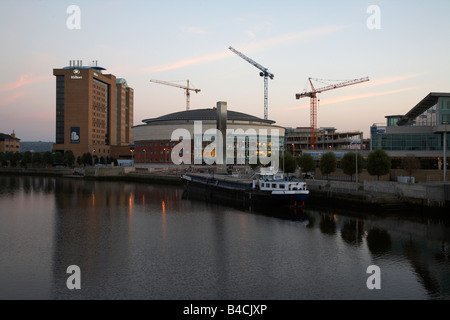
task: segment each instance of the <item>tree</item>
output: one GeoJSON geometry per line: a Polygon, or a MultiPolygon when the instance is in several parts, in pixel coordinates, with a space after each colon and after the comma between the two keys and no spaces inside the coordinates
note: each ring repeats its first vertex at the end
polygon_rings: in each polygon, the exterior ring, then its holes
{"type": "Polygon", "coordinates": [[[41,154],[42,153],[36,152],[35,152],[32,157],[32,163],[40,165],[43,161],[41,154]]]}
{"type": "Polygon", "coordinates": [[[15,152],[13,155],[13,160],[14,166],[18,166],[16,165],[19,164],[19,166],[22,159],[22,154],[18,152],[15,152]]]}
{"type": "Polygon", "coordinates": [[[56,152],[54,155],[54,163],[57,164],[63,164],[64,162],[64,157],[63,153],[60,152],[56,152]]]}
{"type": "Polygon", "coordinates": [[[46,151],[43,155],[43,161],[45,165],[51,166],[53,164],[54,160],[54,158],[52,152],[48,151],[46,151]]]}
{"type": "Polygon", "coordinates": [[[11,151],[7,152],[6,153],[6,159],[7,163],[9,162],[8,166],[14,166],[14,162],[13,157],[14,157],[13,152],[9,152],[11,151]]]}
{"type": "Polygon", "coordinates": [[[374,176],[376,175],[378,181],[380,176],[388,174],[391,167],[391,160],[390,158],[384,150],[378,149],[369,153],[367,165],[367,170],[370,175],[374,176]]]}
{"type": "Polygon", "coordinates": [[[31,166],[32,160],[32,153],[30,151],[26,151],[28,152],[25,152],[22,159],[22,163],[24,166],[28,166],[29,163],[31,166]]]}
{"type": "Polygon", "coordinates": [[[4,152],[0,152],[0,166],[4,166],[7,165],[7,158],[5,153],[4,152]]]}
{"type": "Polygon", "coordinates": [[[345,154],[341,161],[341,167],[344,173],[348,175],[350,175],[351,179],[356,172],[356,160],[357,162],[358,170],[358,174],[362,173],[363,167],[363,158],[360,153],[348,153],[346,154],[345,154]],[[357,156],[357,161],[356,159],[357,156]]]}
{"type": "Polygon", "coordinates": [[[413,155],[408,155],[402,160],[403,169],[407,171],[410,178],[412,177],[412,173],[416,170],[420,168],[420,160],[416,157],[413,155]]]}
{"type": "Polygon", "coordinates": [[[328,179],[328,175],[336,170],[336,166],[337,162],[334,153],[330,152],[329,152],[325,154],[324,154],[321,159],[319,165],[319,167],[323,175],[327,175],[327,179],[328,179]]]}
{"type": "Polygon", "coordinates": [[[283,163],[284,167],[284,169],[283,167],[285,173],[294,173],[297,167],[297,163],[295,159],[291,153],[289,152],[285,152],[284,156],[284,163],[282,162],[283,160],[280,160],[280,163],[283,163]]]}
{"type": "Polygon", "coordinates": [[[82,156],[81,160],[82,160],[83,165],[92,165],[92,160],[93,162],[92,155],[88,152],[89,153],[84,153],[82,156]]]}
{"type": "Polygon", "coordinates": [[[313,157],[309,154],[308,153],[304,153],[303,155],[298,158],[298,166],[301,168],[302,172],[306,173],[308,172],[315,171],[315,167],[316,167],[313,157]]]}
{"type": "Polygon", "coordinates": [[[72,167],[74,165],[75,161],[75,157],[72,151],[70,150],[66,150],[64,154],[64,164],[68,166],[68,167],[72,167]]]}
{"type": "Polygon", "coordinates": [[[78,156],[76,161],[79,166],[81,166],[83,164],[82,159],[80,156],[78,156]]]}

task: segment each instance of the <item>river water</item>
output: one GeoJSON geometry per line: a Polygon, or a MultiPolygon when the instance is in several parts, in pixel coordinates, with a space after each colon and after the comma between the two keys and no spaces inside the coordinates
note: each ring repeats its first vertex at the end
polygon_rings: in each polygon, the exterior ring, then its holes
{"type": "Polygon", "coordinates": [[[181,187],[140,183],[88,181],[65,178],[0,176],[0,299],[69,299],[230,300],[379,299],[450,299],[450,223],[444,219],[405,216],[397,214],[375,215],[362,212],[343,213],[332,209],[316,209],[306,205],[304,209],[281,217],[281,212],[259,213],[185,198],[181,187]],[[81,289],[70,289],[68,283],[78,283],[81,289]],[[71,266],[78,266],[78,271],[67,270],[71,266]],[[380,268],[373,272],[371,265],[380,268]]]}

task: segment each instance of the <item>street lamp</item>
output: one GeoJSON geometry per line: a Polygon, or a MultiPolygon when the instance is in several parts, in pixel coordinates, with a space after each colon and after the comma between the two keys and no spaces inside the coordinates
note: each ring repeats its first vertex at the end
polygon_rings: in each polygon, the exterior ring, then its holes
{"type": "Polygon", "coordinates": [[[443,170],[444,176],[443,178],[444,184],[447,180],[447,126],[448,122],[442,122],[443,126],[444,124],[443,142],[443,164],[444,172],[443,170]]]}
{"type": "Polygon", "coordinates": [[[131,149],[130,151],[132,154],[132,164],[134,167],[134,149],[131,149]]]}

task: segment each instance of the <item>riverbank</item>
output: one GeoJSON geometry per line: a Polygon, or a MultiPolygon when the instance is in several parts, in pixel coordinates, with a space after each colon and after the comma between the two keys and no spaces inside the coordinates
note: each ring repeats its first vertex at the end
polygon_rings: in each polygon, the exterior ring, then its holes
{"type": "MultiPolygon", "coordinates": [[[[323,205],[348,208],[361,207],[377,211],[389,212],[408,209],[415,210],[429,209],[448,210],[450,206],[450,184],[438,183],[404,183],[388,181],[365,181],[358,184],[351,182],[319,180],[307,180],[310,197],[307,202],[314,205],[323,205]]],[[[181,176],[187,169],[166,170],[162,169],[141,171],[130,167],[89,167],[76,169],[54,168],[0,168],[0,174],[13,175],[48,176],[58,176],[66,178],[75,178],[88,180],[109,181],[119,181],[160,184],[182,185],[181,176]]]]}

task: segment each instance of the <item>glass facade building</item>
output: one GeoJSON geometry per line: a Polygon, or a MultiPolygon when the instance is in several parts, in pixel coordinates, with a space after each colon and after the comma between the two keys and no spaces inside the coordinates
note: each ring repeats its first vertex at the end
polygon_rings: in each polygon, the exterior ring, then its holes
{"type": "MultiPolygon", "coordinates": [[[[372,150],[379,149],[390,151],[443,151],[442,135],[433,133],[424,134],[420,133],[405,133],[401,134],[397,133],[386,133],[384,134],[378,134],[372,135],[372,150]]],[[[449,141],[450,136],[447,132],[447,141],[449,141]]],[[[450,150],[448,146],[446,150],[450,150]]]]}
{"type": "Polygon", "coordinates": [[[450,134],[450,93],[430,93],[412,109],[405,115],[386,116],[387,124],[384,131],[376,130],[375,124],[371,130],[371,140],[372,150],[379,149],[390,151],[440,151],[441,154],[443,150],[444,133],[446,135],[447,145],[447,150],[450,150],[449,144],[450,134]]]}

